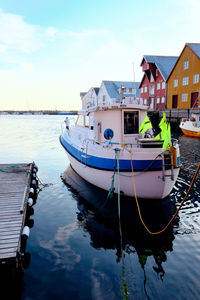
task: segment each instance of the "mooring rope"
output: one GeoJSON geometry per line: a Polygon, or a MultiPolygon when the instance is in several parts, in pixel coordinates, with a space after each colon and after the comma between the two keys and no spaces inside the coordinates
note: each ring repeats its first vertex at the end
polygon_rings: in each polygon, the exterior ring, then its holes
{"type": "Polygon", "coordinates": [[[119,163],[119,156],[120,150],[119,148],[115,148],[115,155],[117,162],[117,170],[118,178],[117,182],[118,192],[118,214],[119,228],[120,238],[120,242],[122,265],[122,282],[121,291],[123,298],[123,300],[128,300],[128,288],[125,273],[125,264],[123,252],[123,239],[122,234],[121,217],[121,212],[120,195],[120,180],[119,163]]]}
{"type": "Polygon", "coordinates": [[[143,220],[139,204],[136,192],[136,188],[135,184],[134,173],[132,159],[132,152],[126,148],[124,144],[122,144],[122,147],[127,151],[130,153],[130,157],[131,163],[132,174],[134,190],[134,194],[137,206],[139,216],[142,223],[145,228],[149,234],[153,235],[157,235],[163,233],[169,226],[172,222],[175,217],[182,206],[188,195],[194,183],[200,168],[200,162],[199,164],[193,178],[189,188],[185,196],[180,205],[173,216],[172,217],[165,227],[161,230],[156,232],[152,232],[147,226],[144,222],[144,220],[143,220]]]}

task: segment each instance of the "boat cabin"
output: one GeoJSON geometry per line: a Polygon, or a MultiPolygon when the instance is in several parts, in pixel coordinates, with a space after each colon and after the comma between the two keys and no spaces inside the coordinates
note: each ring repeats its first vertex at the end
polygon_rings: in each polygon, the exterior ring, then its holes
{"type": "Polygon", "coordinates": [[[139,105],[130,105],[125,107],[121,106],[110,107],[106,107],[96,108],[96,110],[80,111],[77,121],[76,126],[82,126],[89,129],[89,134],[88,138],[94,139],[98,143],[105,143],[106,141],[110,141],[114,143],[135,144],[137,143],[138,137],[142,137],[139,131],[140,126],[142,123],[147,113],[146,107],[139,105]]]}

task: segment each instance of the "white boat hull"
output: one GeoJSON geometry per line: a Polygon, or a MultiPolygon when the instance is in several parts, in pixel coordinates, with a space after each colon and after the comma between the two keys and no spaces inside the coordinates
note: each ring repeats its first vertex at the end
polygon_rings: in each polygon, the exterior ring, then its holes
{"type": "MultiPolygon", "coordinates": [[[[177,179],[179,172],[179,168],[173,168],[173,173],[174,177],[172,181],[171,174],[171,170],[165,170],[165,176],[163,181],[163,173],[161,170],[155,171],[145,171],[134,172],[134,175],[136,190],[137,197],[141,198],[162,199],[169,195],[177,179]]],[[[111,186],[113,171],[101,170],[93,168],[81,163],[68,153],[68,155],[72,168],[83,178],[87,181],[96,186],[105,190],[109,191],[111,186]]],[[[132,172],[120,172],[120,192],[127,196],[134,197],[134,192],[132,172]]],[[[119,192],[118,191],[118,176],[116,171],[114,181],[115,193],[119,192]]]]}

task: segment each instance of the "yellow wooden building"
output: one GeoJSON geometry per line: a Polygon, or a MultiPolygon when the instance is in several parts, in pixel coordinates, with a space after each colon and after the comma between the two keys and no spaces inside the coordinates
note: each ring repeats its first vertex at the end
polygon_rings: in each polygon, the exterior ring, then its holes
{"type": "Polygon", "coordinates": [[[188,109],[200,106],[200,102],[198,101],[200,94],[200,43],[186,43],[178,59],[167,80],[167,108],[170,109],[174,108],[181,109],[188,109]]]}

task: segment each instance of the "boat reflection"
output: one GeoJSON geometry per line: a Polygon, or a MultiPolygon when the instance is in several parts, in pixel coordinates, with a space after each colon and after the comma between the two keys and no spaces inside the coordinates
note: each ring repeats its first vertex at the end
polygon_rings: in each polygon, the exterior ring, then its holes
{"type": "MultiPolygon", "coordinates": [[[[77,217],[79,225],[90,234],[91,242],[92,247],[97,248],[112,249],[116,249],[116,261],[119,262],[123,254],[137,254],[139,263],[144,271],[148,257],[153,256],[155,263],[152,270],[157,273],[162,280],[165,273],[162,265],[167,259],[167,251],[173,251],[173,242],[174,238],[173,227],[178,227],[179,218],[177,216],[170,227],[163,233],[159,235],[150,235],[144,228],[139,218],[135,200],[131,198],[121,197],[120,214],[122,233],[122,247],[120,237],[118,211],[117,198],[107,199],[107,192],[95,187],[84,180],[69,166],[62,177],[69,188],[72,188],[76,199],[78,208],[77,217]]],[[[142,216],[147,226],[152,232],[156,232],[162,229],[170,220],[176,209],[175,202],[168,198],[161,201],[157,200],[145,200],[139,199],[142,216]]]]}

